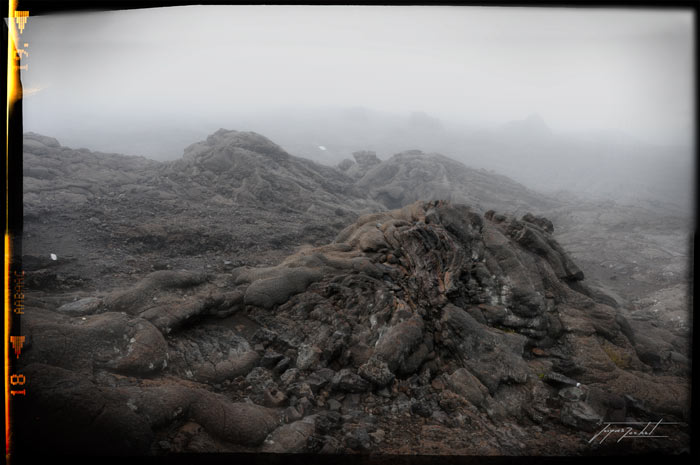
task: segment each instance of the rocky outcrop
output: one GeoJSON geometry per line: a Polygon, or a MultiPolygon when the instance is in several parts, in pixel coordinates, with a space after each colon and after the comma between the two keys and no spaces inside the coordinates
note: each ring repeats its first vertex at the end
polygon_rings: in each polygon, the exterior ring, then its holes
{"type": "Polygon", "coordinates": [[[442,155],[433,153],[424,153],[418,150],[411,150],[399,153],[386,160],[372,166],[357,182],[358,187],[368,192],[369,196],[389,209],[398,208],[419,200],[443,199],[472,206],[477,211],[482,213],[490,209],[516,213],[534,208],[547,209],[557,206],[557,201],[529,190],[511,179],[481,170],[473,169],[442,155]]]}
{"type": "MultiPolygon", "coordinates": [[[[192,451],[331,452],[404,452],[405,437],[421,438],[414,451],[453,453],[453,444],[460,444],[460,453],[563,454],[588,452],[590,438],[601,421],[687,421],[688,383],[674,368],[644,354],[651,350],[641,327],[629,323],[619,310],[596,301],[579,290],[584,275],[552,237],[551,222],[531,214],[519,219],[491,212],[483,216],[466,205],[434,201],[413,203],[397,210],[365,215],[339,233],[332,244],[302,248],[273,267],[242,266],[225,273],[201,274],[182,271],[158,271],[125,289],[76,306],[90,310],[35,313],[27,319],[28,346],[24,360],[41,408],[49,409],[41,421],[29,414],[25,425],[43,433],[60,422],[62,409],[75,409],[82,420],[60,428],[51,441],[64,451],[81,444],[81,431],[93,425],[88,439],[102,445],[112,433],[124,439],[118,446],[131,453],[192,451]],[[525,431],[547,428],[550,447],[525,431]],[[77,388],[91,393],[87,402],[77,395],[77,388]],[[47,407],[51,398],[61,398],[60,407],[47,407]],[[470,431],[470,444],[457,439],[470,431]]],[[[669,450],[689,437],[681,424],[672,426],[675,443],[652,440],[630,444],[628,451],[669,450]]]]}
{"type": "Polygon", "coordinates": [[[590,439],[601,421],[674,421],[665,439],[637,441],[622,452],[678,452],[687,446],[689,358],[683,287],[664,288],[662,281],[679,270],[672,263],[679,250],[668,230],[683,230],[679,223],[670,222],[654,232],[660,246],[624,249],[624,244],[646,244],[635,231],[646,228],[635,209],[568,203],[534,193],[504,177],[467,167],[441,156],[411,150],[384,161],[367,151],[335,170],[294,157],[259,134],[222,130],[188,148],[180,161],[164,163],[64,147],[52,138],[31,134],[25,139],[25,260],[27,300],[21,328],[26,340],[20,360],[34,400],[19,426],[31,432],[25,451],[38,441],[62,452],[157,454],[185,452],[263,452],[559,455],[591,451],[590,439]],[[607,285],[590,281],[602,270],[628,285],[627,277],[662,287],[646,299],[627,299],[607,285]]]}
{"type": "Polygon", "coordinates": [[[381,163],[381,161],[373,151],[360,151],[352,153],[355,160],[345,159],[337,165],[338,169],[342,171],[349,176],[355,179],[360,179],[373,167],[381,163]]]}
{"type": "Polygon", "coordinates": [[[31,278],[36,288],[62,290],[92,285],[103,290],[116,287],[112,277],[167,269],[173,261],[186,261],[170,269],[194,269],[192,262],[216,263],[219,270],[240,266],[240,262],[254,264],[277,262],[303,244],[328,242],[345,226],[361,214],[381,210],[381,205],[369,199],[354,184],[355,180],[338,170],[290,155],[260,134],[221,130],[186,149],[182,158],[172,162],[158,162],[141,158],[63,147],[54,139],[30,133],[26,135],[24,147],[24,209],[26,268],[35,271],[31,278]],[[58,263],[49,259],[50,253],[58,255],[58,263]]]}
{"type": "Polygon", "coordinates": [[[328,213],[333,214],[336,209],[342,207],[351,211],[370,210],[373,206],[357,195],[352,180],[339,171],[287,153],[267,138],[252,132],[231,131],[220,129],[205,140],[187,147],[182,158],[164,167],[164,173],[176,179],[187,177],[212,190],[226,200],[238,204],[248,204],[264,207],[274,206],[278,210],[281,206],[298,211],[314,210],[316,214],[328,213]]]}

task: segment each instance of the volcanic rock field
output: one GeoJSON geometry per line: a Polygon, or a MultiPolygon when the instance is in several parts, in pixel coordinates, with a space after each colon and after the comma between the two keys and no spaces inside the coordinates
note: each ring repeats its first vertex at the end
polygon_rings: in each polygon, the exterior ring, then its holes
{"type": "Polygon", "coordinates": [[[466,166],[443,155],[409,150],[382,161],[372,152],[361,152],[333,168],[291,155],[260,134],[221,129],[170,162],[63,147],[51,137],[25,133],[23,266],[27,287],[21,330],[26,340],[20,361],[30,394],[19,407],[20,450],[30,453],[35,442],[56,454],[152,455],[215,452],[351,454],[565,455],[687,452],[690,391],[690,218],[665,205],[644,203],[633,206],[537,193],[506,177],[466,166]],[[659,422],[665,437],[631,441],[589,441],[608,422],[659,422]]]}

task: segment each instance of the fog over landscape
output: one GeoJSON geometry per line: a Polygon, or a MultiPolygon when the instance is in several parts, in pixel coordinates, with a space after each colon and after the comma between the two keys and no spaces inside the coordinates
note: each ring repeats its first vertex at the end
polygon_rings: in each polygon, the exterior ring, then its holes
{"type": "Polygon", "coordinates": [[[22,74],[24,127],[22,267],[27,271],[27,307],[21,328],[29,343],[20,361],[36,394],[19,421],[34,439],[18,440],[26,453],[38,436],[51,450],[90,453],[163,455],[186,452],[251,452],[510,455],[563,455],[655,452],[680,455],[689,451],[690,347],[695,186],[695,15],[684,9],[372,6],[196,6],[31,16],[22,37],[28,52],[22,74]],[[662,418],[668,435],[631,444],[589,440],[605,422],[656,422],[662,418]],[[74,411],[76,421],[66,426],[63,406],[74,411]]]}
{"type": "Polygon", "coordinates": [[[471,166],[497,170],[533,187],[550,190],[566,188],[626,196],[610,185],[622,181],[638,192],[643,185],[687,205],[693,154],[692,15],[682,11],[593,9],[442,7],[261,7],[195,6],[35,17],[25,36],[30,44],[31,65],[23,77],[25,130],[57,136],[67,145],[165,160],[178,158],[186,146],[220,128],[256,131],[269,137],[293,153],[333,165],[356,150],[374,149],[382,159],[409,147],[445,153],[471,166]]]}

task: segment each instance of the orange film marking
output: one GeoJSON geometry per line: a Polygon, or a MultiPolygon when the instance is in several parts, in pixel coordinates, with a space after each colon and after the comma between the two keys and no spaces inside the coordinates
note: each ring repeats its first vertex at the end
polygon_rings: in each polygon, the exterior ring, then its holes
{"type": "MultiPolygon", "coordinates": [[[[11,295],[9,270],[10,266],[10,257],[9,208],[9,137],[10,112],[13,104],[19,97],[19,84],[15,67],[16,55],[17,51],[15,46],[17,35],[16,27],[20,22],[9,19],[8,24],[8,48],[6,52],[7,66],[7,83],[5,156],[6,174],[5,184],[6,204],[5,230],[4,283],[4,351],[5,423],[5,437],[6,447],[5,452],[6,464],[10,464],[11,456],[11,435],[10,400],[12,395],[9,382],[10,374],[10,346],[9,342],[11,319],[10,295],[11,295]]],[[[8,0],[8,18],[17,18],[16,12],[17,0],[8,0]]],[[[23,12],[19,15],[23,20],[21,26],[23,31],[29,12],[23,12]]]]}
{"type": "Polygon", "coordinates": [[[11,336],[10,338],[12,345],[13,348],[17,358],[19,358],[21,351],[25,338],[25,336],[11,336]]]}
{"type": "Polygon", "coordinates": [[[28,15],[29,17],[29,12],[27,11],[14,11],[14,15],[15,19],[20,31],[20,35],[22,33],[27,21],[28,15]]]}
{"type": "Polygon", "coordinates": [[[4,308],[4,331],[5,335],[4,340],[4,371],[5,376],[4,380],[5,388],[5,412],[6,460],[9,464],[10,444],[11,435],[10,428],[10,398],[11,398],[9,381],[10,375],[10,368],[9,339],[11,319],[10,298],[11,291],[10,288],[10,275],[9,271],[10,265],[10,235],[6,232],[5,237],[4,276],[5,293],[4,308]]]}

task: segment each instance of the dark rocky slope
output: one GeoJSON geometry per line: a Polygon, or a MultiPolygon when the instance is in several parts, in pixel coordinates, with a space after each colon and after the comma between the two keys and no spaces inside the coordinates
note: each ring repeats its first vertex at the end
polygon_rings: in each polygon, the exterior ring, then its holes
{"type": "Polygon", "coordinates": [[[18,418],[26,432],[26,449],[38,441],[54,450],[71,452],[159,454],[184,451],[359,452],[441,454],[559,454],[659,451],[678,452],[688,445],[687,429],[679,425],[663,425],[670,438],[635,441],[623,445],[588,443],[602,421],[688,421],[688,361],[671,349],[669,359],[655,359],[643,326],[632,327],[621,312],[590,297],[582,283],[583,274],[554,241],[549,221],[531,214],[519,220],[492,212],[482,215],[463,205],[437,201],[415,203],[401,209],[362,216],[327,245],[304,248],[273,267],[240,267],[225,273],[157,270],[131,286],[54,309],[27,309],[23,326],[28,341],[22,362],[33,398],[18,418]]]}
{"type": "Polygon", "coordinates": [[[382,205],[360,196],[353,180],[336,170],[287,154],[272,142],[257,134],[220,130],[206,140],[188,147],[182,159],[167,164],[139,158],[63,147],[54,139],[32,134],[25,135],[24,166],[25,261],[37,289],[51,290],[80,288],[107,289],[128,281],[122,278],[163,268],[232,267],[235,263],[270,264],[280,260],[302,244],[328,242],[341,229],[361,214],[382,209],[382,205]],[[57,264],[47,261],[51,252],[59,257],[57,264]]]}
{"type": "MultiPolygon", "coordinates": [[[[656,327],[653,338],[666,341],[684,355],[689,352],[690,303],[689,298],[690,243],[693,219],[678,215],[672,206],[659,202],[641,202],[635,206],[619,204],[613,200],[599,201],[581,198],[564,192],[555,197],[534,192],[506,177],[482,170],[473,169],[442,155],[413,150],[400,153],[383,162],[372,152],[355,152],[356,163],[346,159],[338,168],[358,180],[357,185],[367,192],[368,197],[381,203],[388,208],[398,208],[419,200],[443,199],[467,204],[482,214],[491,209],[520,216],[528,212],[546,215],[556,227],[553,232],[556,239],[586,273],[586,293],[621,310],[632,321],[653,322],[656,327]]],[[[668,359],[668,351],[659,356],[668,359]]]]}
{"type": "MultiPolygon", "coordinates": [[[[486,454],[561,454],[611,451],[609,441],[598,447],[587,442],[598,419],[684,420],[687,414],[688,338],[683,232],[690,229],[682,219],[653,210],[539,195],[504,177],[466,167],[443,156],[410,151],[384,161],[365,151],[335,170],[289,155],[259,134],[221,130],[187,149],[182,159],[171,163],[63,147],[54,139],[29,133],[25,140],[25,210],[24,267],[27,272],[27,307],[21,329],[28,338],[21,358],[32,394],[23,425],[52,450],[110,454],[191,451],[273,451],[486,454]],[[413,203],[441,198],[452,202],[413,203]],[[376,214],[397,205],[404,209],[376,214]]],[[[685,428],[666,426],[672,439],[626,443],[618,452],[649,450],[678,452],[688,445],[685,428]]]]}
{"type": "Polygon", "coordinates": [[[423,152],[418,150],[410,150],[399,153],[384,161],[371,157],[372,152],[359,152],[355,154],[357,163],[353,164],[348,160],[340,164],[339,168],[345,168],[345,172],[356,174],[358,187],[367,193],[370,198],[379,202],[389,209],[398,208],[419,200],[441,199],[468,204],[482,213],[490,209],[517,214],[532,210],[545,211],[561,205],[557,200],[534,192],[509,178],[488,171],[473,169],[440,154],[423,152]]]}

